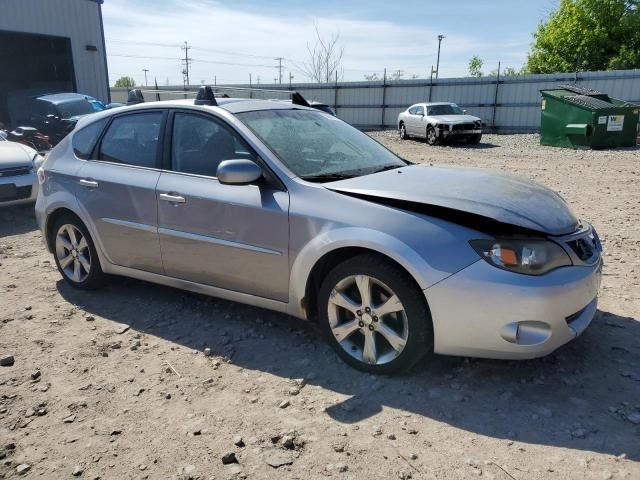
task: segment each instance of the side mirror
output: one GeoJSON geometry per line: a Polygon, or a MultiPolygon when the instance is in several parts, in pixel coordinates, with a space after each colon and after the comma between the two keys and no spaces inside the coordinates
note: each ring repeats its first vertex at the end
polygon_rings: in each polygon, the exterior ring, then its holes
{"type": "Polygon", "coordinates": [[[463,114],[467,114],[467,110],[465,109],[462,110],[463,114]]]}
{"type": "Polygon", "coordinates": [[[256,181],[262,177],[262,170],[256,163],[250,160],[242,159],[235,160],[224,160],[218,166],[216,175],[219,182],[223,184],[240,185],[252,183],[256,181]]]}

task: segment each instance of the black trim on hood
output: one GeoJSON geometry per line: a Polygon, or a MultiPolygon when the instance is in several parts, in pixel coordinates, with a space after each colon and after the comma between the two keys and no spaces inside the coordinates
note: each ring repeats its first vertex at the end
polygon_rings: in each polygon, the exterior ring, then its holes
{"type": "Polygon", "coordinates": [[[486,234],[494,236],[523,234],[547,238],[548,234],[544,232],[498,221],[494,219],[480,215],[451,208],[417,202],[402,200],[344,191],[332,190],[337,193],[371,202],[437,218],[469,228],[473,229],[486,234]]]}

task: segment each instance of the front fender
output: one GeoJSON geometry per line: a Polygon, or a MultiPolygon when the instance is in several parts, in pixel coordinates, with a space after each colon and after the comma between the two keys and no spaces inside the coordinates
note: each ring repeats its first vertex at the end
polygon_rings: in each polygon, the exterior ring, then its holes
{"type": "Polygon", "coordinates": [[[290,283],[290,305],[292,309],[292,314],[302,318],[306,317],[302,304],[305,294],[307,282],[313,268],[320,259],[330,252],[343,248],[354,247],[365,248],[379,253],[392,259],[402,266],[414,279],[419,287],[423,290],[447,277],[449,274],[431,267],[419,253],[397,238],[383,232],[367,228],[357,227],[345,227],[322,233],[316,236],[301,249],[293,261],[291,270],[290,283]]]}

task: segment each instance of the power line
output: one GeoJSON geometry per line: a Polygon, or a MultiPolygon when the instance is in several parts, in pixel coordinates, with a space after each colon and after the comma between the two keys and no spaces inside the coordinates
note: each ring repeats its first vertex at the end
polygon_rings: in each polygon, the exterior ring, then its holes
{"type": "MultiPolygon", "coordinates": [[[[199,63],[203,63],[218,64],[235,66],[252,67],[256,67],[273,68],[273,65],[257,64],[250,64],[209,60],[198,58],[194,59],[190,57],[190,62],[196,61],[199,63]]],[[[150,59],[169,60],[180,61],[184,61],[184,58],[178,57],[152,56],[125,54],[108,54],[107,57],[122,57],[127,58],[150,59]]],[[[189,47],[190,49],[193,47],[189,47]]]]}

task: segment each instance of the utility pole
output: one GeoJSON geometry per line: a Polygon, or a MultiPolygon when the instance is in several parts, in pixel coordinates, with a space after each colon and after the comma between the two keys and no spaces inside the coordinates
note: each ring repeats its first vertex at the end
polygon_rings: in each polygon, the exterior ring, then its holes
{"type": "Polygon", "coordinates": [[[439,67],[440,57],[441,43],[444,38],[447,38],[443,35],[441,34],[437,36],[438,40],[438,51],[437,56],[436,75],[436,79],[439,78],[439,67]]]}
{"type": "Polygon", "coordinates": [[[282,62],[284,59],[283,57],[278,57],[274,59],[278,61],[278,78],[276,79],[276,83],[282,84],[282,73],[283,69],[282,62]]]}
{"type": "Polygon", "coordinates": [[[149,70],[145,68],[141,70],[144,72],[145,82],[145,86],[148,86],[147,77],[147,73],[149,70]]]}
{"type": "Polygon", "coordinates": [[[289,73],[289,89],[293,88],[292,87],[292,81],[294,77],[294,76],[290,71],[289,73]]]}
{"type": "Polygon", "coordinates": [[[190,84],[189,77],[189,70],[190,64],[193,60],[188,56],[188,52],[191,47],[189,47],[187,41],[185,41],[184,46],[180,49],[184,50],[185,54],[184,58],[182,61],[185,67],[183,71],[183,75],[185,80],[185,86],[188,86],[190,84]]]}

